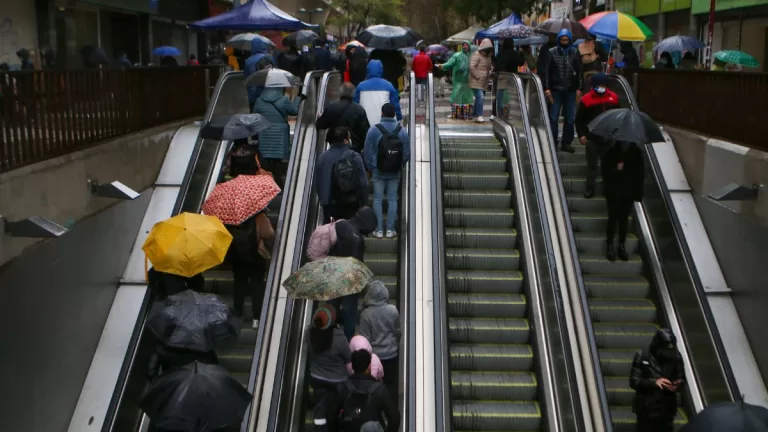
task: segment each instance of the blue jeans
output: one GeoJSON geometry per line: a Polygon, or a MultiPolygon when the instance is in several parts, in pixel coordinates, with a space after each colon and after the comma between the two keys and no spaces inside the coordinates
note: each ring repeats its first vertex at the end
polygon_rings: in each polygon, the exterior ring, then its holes
{"type": "Polygon", "coordinates": [[[550,118],[553,136],[557,142],[558,136],[559,120],[561,109],[564,117],[564,125],[562,138],[560,142],[563,146],[571,145],[574,138],[574,125],[576,102],[576,96],[575,91],[561,91],[559,92],[552,92],[553,102],[550,109],[550,118]]]}
{"type": "Polygon", "coordinates": [[[398,191],[400,179],[400,172],[394,173],[381,173],[376,169],[372,175],[374,193],[373,206],[373,210],[377,217],[377,226],[376,231],[383,231],[383,215],[382,204],[385,192],[388,202],[387,223],[386,230],[394,230],[398,213],[398,191]]]}
{"type": "Polygon", "coordinates": [[[357,323],[357,315],[359,294],[352,294],[334,299],[328,302],[335,307],[338,312],[341,307],[340,317],[343,325],[344,333],[349,341],[355,335],[357,323]]]}
{"type": "Polygon", "coordinates": [[[475,118],[479,117],[483,115],[484,99],[484,89],[472,89],[474,94],[475,101],[474,106],[474,116],[475,118]]]}
{"type": "Polygon", "coordinates": [[[504,106],[504,98],[506,94],[507,89],[498,89],[496,92],[496,110],[495,114],[498,118],[503,116],[504,106]]]}

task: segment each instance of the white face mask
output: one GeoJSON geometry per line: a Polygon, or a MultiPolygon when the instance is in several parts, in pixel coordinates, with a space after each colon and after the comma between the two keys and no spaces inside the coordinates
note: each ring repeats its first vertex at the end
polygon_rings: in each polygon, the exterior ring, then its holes
{"type": "Polygon", "coordinates": [[[606,92],[606,88],[604,87],[595,87],[594,89],[596,93],[600,94],[604,94],[606,92]]]}

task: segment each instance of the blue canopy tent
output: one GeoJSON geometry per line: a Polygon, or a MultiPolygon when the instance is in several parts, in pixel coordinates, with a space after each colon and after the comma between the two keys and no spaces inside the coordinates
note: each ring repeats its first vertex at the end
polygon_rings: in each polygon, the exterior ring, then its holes
{"type": "Polygon", "coordinates": [[[222,14],[189,24],[190,28],[198,30],[219,30],[242,31],[273,30],[294,31],[315,27],[296,18],[281,10],[265,0],[252,0],[247,3],[222,14]]]}
{"type": "Polygon", "coordinates": [[[489,38],[494,39],[496,38],[496,34],[501,31],[512,28],[514,26],[525,26],[525,25],[520,16],[516,13],[512,13],[511,15],[504,19],[477,33],[475,37],[477,39],[489,38]]]}

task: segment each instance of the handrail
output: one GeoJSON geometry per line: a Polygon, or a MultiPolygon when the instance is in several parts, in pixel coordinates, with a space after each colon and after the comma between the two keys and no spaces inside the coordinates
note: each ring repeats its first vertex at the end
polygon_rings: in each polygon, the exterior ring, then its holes
{"type": "MultiPolygon", "coordinates": [[[[150,289],[147,289],[138,314],[136,324],[115,386],[115,390],[109,404],[101,431],[108,432],[121,425],[116,424],[120,408],[123,402],[128,381],[133,372],[140,344],[143,338],[145,325],[152,301],[153,295],[150,289]]],[[[198,137],[196,141],[175,203],[173,208],[172,215],[179,214],[184,208],[190,186],[202,152],[204,140],[198,137]]],[[[203,124],[211,120],[225,83],[231,79],[242,77],[242,72],[227,72],[220,76],[203,119],[203,124]]],[[[207,169],[209,179],[213,170],[213,166],[207,169]]],[[[213,160],[217,159],[214,154],[213,160]]]]}
{"type": "MultiPolygon", "coordinates": [[[[290,209],[296,198],[296,178],[298,174],[298,168],[304,148],[299,144],[303,141],[305,131],[303,127],[304,107],[306,100],[302,100],[299,105],[292,142],[292,149],[283,190],[283,199],[275,231],[275,241],[273,246],[272,257],[268,270],[265,286],[264,299],[269,300],[263,302],[259,318],[260,322],[253,354],[248,383],[248,390],[254,397],[254,402],[248,406],[240,432],[247,432],[251,426],[251,422],[258,419],[252,415],[255,405],[261,398],[261,388],[263,384],[263,380],[259,383],[259,378],[264,367],[264,356],[269,352],[263,347],[268,328],[271,329],[274,315],[273,293],[279,290],[279,284],[282,280],[277,273],[282,266],[285,256],[285,249],[284,245],[287,241],[287,227],[290,222],[290,209]]],[[[306,74],[303,81],[302,94],[305,96],[312,83],[323,76],[323,72],[314,71],[306,74]]]]}
{"type": "Polygon", "coordinates": [[[444,252],[445,237],[442,184],[442,159],[439,146],[439,137],[436,132],[436,121],[434,87],[434,78],[432,72],[428,76],[429,112],[429,127],[431,190],[432,201],[431,208],[432,232],[433,293],[435,361],[435,410],[437,432],[451,431],[451,402],[448,342],[447,297],[445,288],[445,275],[444,252]]]}
{"type": "MultiPolygon", "coordinates": [[[[571,310],[574,315],[574,324],[577,331],[577,341],[581,358],[575,361],[582,363],[581,367],[586,377],[585,382],[592,424],[597,431],[613,432],[613,428],[597,346],[588,303],[588,298],[582,275],[576,243],[557,157],[557,151],[548,115],[542,115],[547,143],[538,142],[544,159],[539,163],[545,163],[551,192],[549,196],[554,207],[553,214],[557,228],[557,236],[560,241],[563,259],[567,261],[564,267],[570,282],[566,286],[569,292],[571,310]]],[[[540,78],[534,74],[515,74],[516,78],[532,81],[532,85],[525,87],[523,91],[536,91],[539,105],[542,109],[547,106],[540,78]]],[[[524,120],[528,121],[528,111],[524,110],[524,120]]]]}
{"type": "MultiPolygon", "coordinates": [[[[694,287],[697,300],[702,312],[706,330],[714,346],[714,350],[730,396],[732,401],[740,401],[742,398],[721,338],[716,325],[710,305],[706,299],[707,295],[693,259],[688,243],[684,239],[685,235],[677,213],[674,208],[670,191],[665,180],[664,175],[653,145],[644,146],[646,156],[649,161],[652,174],[659,189],[666,212],[673,228],[675,241],[680,252],[691,283],[694,287]]],[[[618,83],[628,99],[631,109],[639,110],[636,99],[625,77],[618,75],[611,75],[610,78],[618,83]]],[[[690,361],[698,377],[698,390],[702,396],[703,403],[708,403],[706,391],[701,388],[702,379],[695,367],[697,360],[702,361],[707,359],[696,359],[691,356],[690,361]]],[[[677,337],[683,337],[687,346],[689,343],[687,335],[681,331],[677,337]]],[[[653,232],[653,227],[649,224],[652,237],[656,239],[658,234],[653,232]]],[[[677,310],[677,306],[673,305],[669,308],[672,312],[677,310]]],[[[678,320],[677,314],[667,318],[678,320]]],[[[669,295],[668,300],[674,303],[674,298],[669,295]]],[[[664,304],[666,310],[669,306],[664,304]]]]}

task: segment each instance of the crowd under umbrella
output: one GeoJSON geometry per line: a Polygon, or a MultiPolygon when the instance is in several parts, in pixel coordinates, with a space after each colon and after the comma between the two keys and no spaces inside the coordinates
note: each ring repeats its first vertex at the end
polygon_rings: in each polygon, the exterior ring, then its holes
{"type": "Polygon", "coordinates": [[[271,123],[261,114],[236,114],[228,116],[222,116],[214,118],[203,126],[200,132],[201,139],[210,139],[220,141],[226,141],[247,138],[256,135],[260,132],[270,127],[271,123]]]}
{"type": "Polygon", "coordinates": [[[290,46],[299,47],[307,45],[311,45],[320,39],[319,35],[313,31],[309,30],[302,30],[291,33],[284,38],[282,42],[283,46],[290,46]]]}
{"type": "Polygon", "coordinates": [[[625,41],[644,41],[654,34],[642,21],[631,15],[616,11],[606,11],[590,15],[579,22],[586,28],[588,32],[607,39],[625,41]]]}
{"type": "Polygon", "coordinates": [[[631,109],[613,109],[602,113],[588,124],[589,136],[599,147],[599,152],[604,153],[619,142],[625,144],[645,145],[665,141],[662,133],[657,124],[647,114],[631,109]]]}
{"type": "Polygon", "coordinates": [[[759,67],[760,63],[751,55],[740,51],[732,50],[722,50],[724,51],[719,51],[714,54],[714,58],[725,63],[729,63],[746,67],[754,68],[759,67]]]}
{"type": "Polygon", "coordinates": [[[422,37],[416,32],[408,27],[404,27],[387,25],[374,25],[367,28],[360,33],[356,39],[368,48],[376,49],[393,50],[404,48],[415,47],[422,41],[422,37]]]}
{"type": "Polygon", "coordinates": [[[654,52],[692,52],[704,48],[705,45],[695,37],[684,35],[676,35],[665,39],[658,43],[653,49],[654,52]]]}
{"type": "Polygon", "coordinates": [[[152,421],[152,425],[159,430],[197,432],[211,432],[240,425],[246,410],[252,399],[252,395],[221,366],[202,363],[196,361],[167,372],[153,381],[140,403],[140,407],[152,421]]]}
{"type": "Polygon", "coordinates": [[[231,180],[217,184],[203,204],[202,209],[205,214],[218,217],[224,224],[236,226],[241,224],[266,209],[270,202],[280,193],[281,189],[276,183],[272,175],[266,173],[259,175],[240,175],[231,180]]]}
{"type": "Polygon", "coordinates": [[[558,34],[563,29],[567,29],[572,35],[573,39],[585,39],[589,37],[589,33],[585,27],[580,23],[569,19],[564,18],[562,19],[548,19],[535,28],[536,32],[554,35],[558,34]]]}
{"type": "Polygon", "coordinates": [[[177,48],[173,46],[161,46],[156,48],[152,52],[152,56],[165,57],[173,57],[182,55],[181,51],[177,48]]]}
{"type": "Polygon", "coordinates": [[[288,71],[276,68],[268,68],[257,72],[250,75],[246,81],[246,85],[250,85],[255,87],[272,88],[287,88],[297,86],[302,84],[300,79],[288,71]]]}
{"type": "Polygon", "coordinates": [[[362,262],[352,257],[337,257],[329,256],[320,260],[309,262],[288,277],[282,284],[293,298],[317,301],[326,301],[348,295],[360,293],[374,276],[371,270],[362,262]]]}
{"type": "Polygon", "coordinates": [[[238,339],[241,325],[240,319],[231,307],[214,294],[203,294],[190,290],[186,290],[177,294],[168,296],[159,310],[154,310],[148,321],[149,328],[161,343],[168,347],[182,349],[204,353],[235,343],[238,339]]]}
{"type": "Polygon", "coordinates": [[[742,401],[740,402],[723,402],[711,404],[690,419],[680,432],[768,432],[768,409],[763,407],[749,404],[742,401]]]}
{"type": "Polygon", "coordinates": [[[261,35],[254,33],[242,33],[232,37],[227,41],[227,45],[235,49],[243,51],[251,51],[252,41],[257,39],[259,40],[268,46],[275,47],[275,43],[268,38],[261,35]]]}

